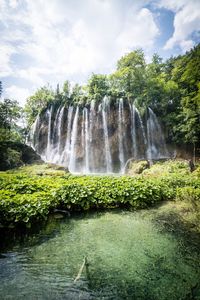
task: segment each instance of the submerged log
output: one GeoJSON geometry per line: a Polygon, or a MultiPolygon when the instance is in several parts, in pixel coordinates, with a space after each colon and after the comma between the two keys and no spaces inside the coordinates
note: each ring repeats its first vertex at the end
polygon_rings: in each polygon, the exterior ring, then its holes
{"type": "Polygon", "coordinates": [[[74,283],[77,283],[75,282],[79,280],[85,266],[88,265],[87,258],[88,257],[84,257],[84,259],[83,263],[80,268],[78,273],[75,279],[74,278],[74,283]]]}

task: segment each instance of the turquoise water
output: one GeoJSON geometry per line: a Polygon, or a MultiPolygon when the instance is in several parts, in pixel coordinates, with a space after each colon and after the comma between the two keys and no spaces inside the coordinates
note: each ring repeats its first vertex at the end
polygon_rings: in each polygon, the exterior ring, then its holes
{"type": "Polygon", "coordinates": [[[156,217],[156,210],[149,210],[145,211],[133,212],[122,211],[93,213],[85,215],[74,216],[69,219],[51,219],[45,227],[39,233],[26,236],[23,240],[16,239],[12,245],[1,251],[0,266],[0,299],[137,299],[154,300],[200,299],[199,281],[200,276],[198,243],[192,241],[184,241],[183,232],[174,234],[173,226],[168,230],[162,225],[166,222],[155,222],[156,217]],[[84,268],[79,280],[74,281],[86,255],[89,264],[84,268]]]}

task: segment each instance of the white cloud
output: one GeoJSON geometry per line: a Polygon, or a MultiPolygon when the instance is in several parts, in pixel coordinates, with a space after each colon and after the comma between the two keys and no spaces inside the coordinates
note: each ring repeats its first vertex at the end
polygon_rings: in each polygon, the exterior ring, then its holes
{"type": "Polygon", "coordinates": [[[150,47],[152,46],[154,42],[156,37],[159,35],[159,31],[154,21],[153,16],[149,9],[145,8],[143,8],[138,12],[131,11],[130,13],[129,13],[125,23],[123,31],[120,34],[117,39],[117,40],[119,44],[123,48],[122,52],[126,52],[130,51],[133,47],[150,47]]]}
{"type": "Polygon", "coordinates": [[[3,63],[3,75],[6,76],[12,73],[17,77],[28,80],[34,85],[39,86],[47,82],[54,82],[77,77],[84,79],[92,72],[106,72],[112,69],[117,60],[128,49],[132,49],[136,47],[151,47],[158,34],[158,29],[154,21],[152,13],[147,9],[142,7],[149,1],[141,0],[134,1],[134,4],[130,5],[129,1],[123,3],[118,0],[84,0],[84,2],[79,0],[52,0],[48,1],[36,0],[32,1],[24,0],[0,0],[1,9],[0,18],[3,25],[2,33],[2,42],[5,48],[12,43],[18,57],[17,60],[13,60],[13,50],[8,51],[3,63]]]}
{"type": "Polygon", "coordinates": [[[194,46],[194,41],[190,40],[184,40],[180,42],[180,46],[181,48],[184,53],[189,50],[194,46]]]}
{"type": "Polygon", "coordinates": [[[179,0],[175,1],[171,0],[163,0],[159,5],[164,8],[172,10],[175,14],[174,21],[174,31],[172,36],[166,43],[164,49],[171,49],[176,45],[180,46],[183,51],[188,50],[194,46],[194,42],[191,39],[191,34],[195,32],[200,30],[200,0],[179,0]]]}
{"type": "Polygon", "coordinates": [[[18,101],[21,106],[24,106],[26,100],[30,95],[30,91],[28,89],[19,87],[14,85],[9,86],[11,87],[6,88],[4,94],[5,98],[10,98],[18,101]]]}
{"type": "Polygon", "coordinates": [[[13,72],[11,65],[11,57],[16,51],[14,47],[12,45],[8,44],[4,44],[0,42],[0,77],[3,77],[11,75],[13,72]]]}
{"type": "Polygon", "coordinates": [[[17,8],[18,4],[19,4],[18,0],[9,0],[9,6],[14,9],[17,8]]]}

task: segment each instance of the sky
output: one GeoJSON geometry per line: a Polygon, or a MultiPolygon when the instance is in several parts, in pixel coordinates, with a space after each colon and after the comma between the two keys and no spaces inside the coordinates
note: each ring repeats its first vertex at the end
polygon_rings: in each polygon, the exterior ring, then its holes
{"type": "Polygon", "coordinates": [[[64,80],[69,80],[73,83],[85,84],[92,73],[108,74],[113,72],[120,57],[135,49],[142,48],[145,54],[147,62],[151,61],[152,53],[157,53],[165,59],[169,57],[184,53],[200,42],[200,0],[0,0],[0,79],[3,85],[3,96],[16,100],[23,106],[26,98],[33,94],[37,89],[49,83],[54,89],[57,83],[63,84],[64,80]]]}

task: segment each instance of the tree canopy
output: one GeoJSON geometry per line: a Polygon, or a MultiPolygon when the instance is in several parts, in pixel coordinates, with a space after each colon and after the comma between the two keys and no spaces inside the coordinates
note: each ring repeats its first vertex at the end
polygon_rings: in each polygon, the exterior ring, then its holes
{"type": "Polygon", "coordinates": [[[9,140],[20,140],[21,138],[20,127],[17,123],[21,117],[22,109],[16,100],[5,99],[2,101],[0,101],[0,141],[9,140]]]}

